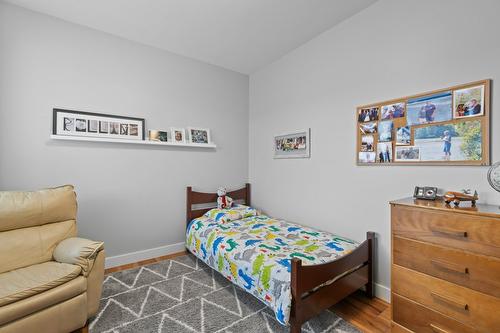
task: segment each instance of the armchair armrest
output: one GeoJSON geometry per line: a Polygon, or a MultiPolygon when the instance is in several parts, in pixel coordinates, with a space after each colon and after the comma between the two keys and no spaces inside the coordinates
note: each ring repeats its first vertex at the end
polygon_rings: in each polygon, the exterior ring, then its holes
{"type": "Polygon", "coordinates": [[[99,252],[104,249],[104,243],[76,237],[72,237],[61,241],[56,247],[53,253],[54,260],[58,262],[77,265],[81,267],[83,276],[87,276],[92,269],[96,257],[99,252]]]}

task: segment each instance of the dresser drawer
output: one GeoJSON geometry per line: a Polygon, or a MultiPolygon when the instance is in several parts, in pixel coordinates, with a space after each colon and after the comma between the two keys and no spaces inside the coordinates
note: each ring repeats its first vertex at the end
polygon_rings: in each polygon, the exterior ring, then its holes
{"type": "Polygon", "coordinates": [[[496,297],[500,297],[500,259],[495,257],[480,255],[447,247],[440,246],[400,237],[394,235],[392,244],[393,248],[393,263],[449,281],[496,297]]]}
{"type": "Polygon", "coordinates": [[[427,308],[419,304],[408,299],[393,293],[392,295],[393,317],[393,321],[402,326],[414,332],[431,333],[477,333],[478,331],[449,317],[427,308]]]}
{"type": "Polygon", "coordinates": [[[394,235],[400,236],[465,250],[477,253],[493,256],[500,258],[500,219],[491,218],[460,213],[450,209],[450,213],[435,210],[392,205],[392,231],[394,235]]]}
{"type": "Polygon", "coordinates": [[[431,309],[439,312],[465,324],[473,327],[480,332],[496,332],[500,327],[500,299],[492,296],[488,295],[421,273],[396,265],[392,265],[392,291],[395,293],[417,302],[431,309]]]}

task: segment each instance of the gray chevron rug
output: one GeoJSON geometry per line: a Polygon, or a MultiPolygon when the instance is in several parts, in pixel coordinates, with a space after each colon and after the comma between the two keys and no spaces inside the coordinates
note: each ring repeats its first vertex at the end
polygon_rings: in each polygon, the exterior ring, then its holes
{"type": "MultiPolygon", "coordinates": [[[[261,333],[282,333],[289,332],[289,328],[280,325],[274,318],[273,312],[261,302],[240,288],[235,286],[222,276],[192,255],[187,255],[134,269],[113,273],[105,277],[100,309],[89,325],[90,333],[137,333],[141,332],[176,333],[240,333],[244,332],[261,333]]],[[[330,311],[325,311],[302,326],[302,333],[327,333],[331,332],[360,333],[356,328],[330,311]]]]}

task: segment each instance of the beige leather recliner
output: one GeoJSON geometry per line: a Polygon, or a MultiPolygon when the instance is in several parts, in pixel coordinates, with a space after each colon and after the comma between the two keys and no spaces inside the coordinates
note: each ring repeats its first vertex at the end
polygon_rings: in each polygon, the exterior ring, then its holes
{"type": "Polygon", "coordinates": [[[68,185],[56,188],[30,192],[0,192],[0,333],[20,333],[29,332],[44,333],[71,332],[77,330],[86,331],[88,318],[94,315],[98,310],[104,274],[104,248],[102,242],[96,242],[76,237],[77,233],[76,220],[77,207],[76,196],[73,186],[68,185]]]}

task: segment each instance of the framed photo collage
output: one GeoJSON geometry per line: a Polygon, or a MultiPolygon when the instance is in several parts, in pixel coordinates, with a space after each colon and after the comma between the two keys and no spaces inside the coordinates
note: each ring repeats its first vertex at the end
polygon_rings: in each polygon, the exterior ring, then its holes
{"type": "Polygon", "coordinates": [[[490,79],[470,83],[378,103],[358,107],[356,111],[356,120],[357,142],[356,160],[358,165],[384,165],[393,164],[404,165],[408,164],[429,165],[490,165],[490,79]]]}

